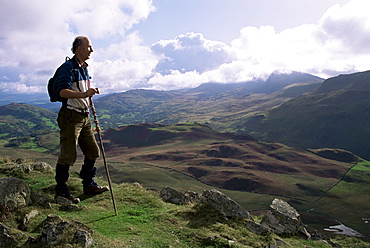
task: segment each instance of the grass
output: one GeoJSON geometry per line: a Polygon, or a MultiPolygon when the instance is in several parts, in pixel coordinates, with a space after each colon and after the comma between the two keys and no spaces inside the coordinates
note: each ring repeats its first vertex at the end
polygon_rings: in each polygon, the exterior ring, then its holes
{"type": "MultiPolygon", "coordinates": [[[[113,191],[118,212],[117,217],[114,212],[111,196],[108,192],[92,197],[88,197],[82,194],[81,182],[77,175],[72,172],[68,183],[72,194],[81,198],[82,202],[78,205],[84,205],[77,211],[63,211],[59,205],[53,203],[51,209],[40,209],[33,206],[22,208],[19,214],[24,214],[36,209],[39,213],[36,217],[32,218],[27,226],[28,230],[25,234],[37,237],[41,233],[40,224],[49,214],[56,214],[66,221],[76,220],[83,223],[95,231],[92,235],[95,242],[95,247],[109,248],[134,247],[177,247],[181,248],[198,247],[265,247],[280,240],[290,247],[319,247],[326,248],[332,246],[320,241],[306,241],[298,237],[280,237],[273,234],[262,236],[249,232],[246,226],[246,220],[225,219],[207,205],[181,206],[163,202],[159,197],[157,190],[149,190],[136,183],[125,183],[113,184],[113,191]]],[[[23,174],[22,178],[28,182],[32,190],[52,198],[54,183],[53,173],[39,173],[33,172],[29,174],[23,174]]],[[[334,241],[345,247],[370,247],[369,243],[353,238],[337,237],[334,241]]],[[[13,212],[7,214],[8,220],[2,222],[6,225],[16,227],[17,214],[13,212]]],[[[9,157],[1,157],[0,162],[2,166],[9,161],[9,157]]],[[[106,185],[104,179],[100,177],[96,179],[100,185],[106,185]]],[[[261,216],[252,216],[257,221],[261,220],[261,216]]]]}

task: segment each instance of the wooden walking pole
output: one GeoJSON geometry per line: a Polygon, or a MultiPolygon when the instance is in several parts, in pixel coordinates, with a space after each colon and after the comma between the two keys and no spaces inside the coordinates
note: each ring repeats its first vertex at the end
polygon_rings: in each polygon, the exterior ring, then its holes
{"type": "MultiPolygon", "coordinates": [[[[111,183],[110,175],[108,167],[103,144],[102,139],[100,132],[101,130],[98,121],[94,104],[93,105],[92,97],[90,97],[90,104],[91,110],[93,114],[95,126],[95,130],[97,131],[99,142],[99,144],[101,151],[103,159],[108,182],[110,190],[112,201],[116,217],[118,214],[112,188],[111,183]]],[[[96,89],[98,94],[100,94],[99,93],[98,89],[96,89]]]]}

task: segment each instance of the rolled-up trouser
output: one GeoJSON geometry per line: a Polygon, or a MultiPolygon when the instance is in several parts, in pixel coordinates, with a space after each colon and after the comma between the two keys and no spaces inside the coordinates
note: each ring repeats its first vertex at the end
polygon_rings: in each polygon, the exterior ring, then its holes
{"type": "Polygon", "coordinates": [[[81,150],[85,157],[91,160],[95,160],[99,157],[100,153],[97,143],[92,130],[92,127],[89,115],[84,114],[62,107],[59,112],[57,121],[60,129],[60,154],[58,158],[58,164],[64,165],[71,166],[75,163],[77,156],[77,144],[79,145],[81,150]]]}

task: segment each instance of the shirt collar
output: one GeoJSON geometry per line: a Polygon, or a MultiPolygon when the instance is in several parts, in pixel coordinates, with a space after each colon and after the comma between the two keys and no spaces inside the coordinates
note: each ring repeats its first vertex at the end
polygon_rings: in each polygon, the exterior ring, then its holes
{"type": "Polygon", "coordinates": [[[89,65],[85,62],[84,61],[82,65],[76,56],[72,57],[75,59],[80,67],[87,68],[88,66],[89,65]]]}

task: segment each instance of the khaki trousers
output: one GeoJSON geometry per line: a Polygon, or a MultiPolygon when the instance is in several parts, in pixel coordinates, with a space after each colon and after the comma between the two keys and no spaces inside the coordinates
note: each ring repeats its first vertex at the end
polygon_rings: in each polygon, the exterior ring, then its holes
{"type": "Polygon", "coordinates": [[[60,129],[60,153],[57,163],[63,165],[72,166],[75,162],[77,158],[77,146],[78,144],[84,156],[91,160],[95,160],[100,156],[100,151],[93,133],[90,119],[89,115],[87,115],[62,107],[59,112],[57,121],[60,129]]]}

